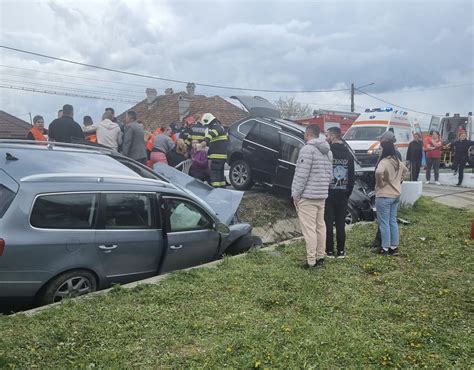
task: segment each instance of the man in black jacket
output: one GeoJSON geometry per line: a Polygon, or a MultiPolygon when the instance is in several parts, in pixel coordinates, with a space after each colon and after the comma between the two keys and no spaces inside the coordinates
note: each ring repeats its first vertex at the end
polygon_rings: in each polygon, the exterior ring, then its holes
{"type": "Polygon", "coordinates": [[[464,131],[460,135],[459,140],[454,142],[453,146],[454,150],[454,161],[457,165],[458,175],[458,181],[457,186],[461,186],[463,179],[465,165],[468,160],[468,152],[470,147],[474,145],[474,141],[467,140],[467,135],[464,131]]]}
{"type": "Polygon", "coordinates": [[[406,159],[410,162],[410,167],[411,181],[418,181],[419,174],[421,166],[422,161],[423,149],[423,141],[422,141],[419,133],[413,133],[414,140],[410,143],[408,147],[406,159]]]}
{"type": "Polygon", "coordinates": [[[49,139],[58,142],[72,143],[85,138],[81,127],[78,123],[74,121],[73,116],[73,106],[68,104],[63,106],[63,115],[59,118],[55,119],[49,126],[49,139]]]}
{"type": "Polygon", "coordinates": [[[326,253],[329,258],[334,258],[334,248],[333,227],[334,223],[336,228],[337,252],[337,258],[345,258],[345,218],[348,205],[348,201],[353,189],[355,180],[354,157],[341,140],[341,130],[337,127],[332,127],[327,130],[326,135],[333,155],[332,180],[329,186],[329,192],[325,204],[326,242],[326,253]]]}

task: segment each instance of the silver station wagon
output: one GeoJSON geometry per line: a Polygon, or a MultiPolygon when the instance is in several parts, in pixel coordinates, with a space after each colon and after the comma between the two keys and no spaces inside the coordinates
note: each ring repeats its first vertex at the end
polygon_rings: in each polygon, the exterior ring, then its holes
{"type": "Polygon", "coordinates": [[[53,143],[40,144],[31,142],[0,140],[0,301],[7,304],[16,301],[31,302],[40,305],[59,301],[64,298],[81,295],[119,283],[125,283],[172,271],[206,263],[219,258],[224,254],[237,253],[247,250],[255,244],[256,238],[252,237],[250,224],[235,223],[235,214],[243,194],[237,191],[213,188],[168,166],[157,167],[157,173],[111,150],[81,145],[53,143]]]}

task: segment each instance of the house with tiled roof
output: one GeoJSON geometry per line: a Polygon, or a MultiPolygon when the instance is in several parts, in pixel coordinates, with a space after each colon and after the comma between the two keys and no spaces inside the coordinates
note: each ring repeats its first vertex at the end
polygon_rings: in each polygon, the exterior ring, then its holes
{"type": "Polygon", "coordinates": [[[0,110],[0,139],[26,139],[27,133],[33,127],[29,123],[6,112],[0,110]]]}
{"type": "MultiPolygon", "coordinates": [[[[248,115],[248,113],[233,104],[218,96],[209,97],[202,95],[195,95],[195,84],[189,83],[186,88],[186,92],[174,92],[169,88],[165,90],[165,94],[158,96],[156,89],[150,88],[146,89],[146,99],[145,99],[129,109],[135,111],[139,120],[142,122],[147,130],[152,131],[158,127],[181,121],[190,115],[201,113],[212,113],[226,128],[236,121],[248,115]]],[[[125,112],[116,117],[122,122],[125,112]]]]}

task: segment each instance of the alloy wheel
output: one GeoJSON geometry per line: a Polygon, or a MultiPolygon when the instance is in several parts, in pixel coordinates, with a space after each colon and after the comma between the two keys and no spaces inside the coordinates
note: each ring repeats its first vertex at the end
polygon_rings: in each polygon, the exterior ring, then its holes
{"type": "Polygon", "coordinates": [[[54,295],[54,302],[58,302],[65,298],[70,298],[80,296],[92,292],[92,287],[91,282],[86,278],[81,276],[77,276],[68,279],[62,283],[56,291],[54,295]]]}

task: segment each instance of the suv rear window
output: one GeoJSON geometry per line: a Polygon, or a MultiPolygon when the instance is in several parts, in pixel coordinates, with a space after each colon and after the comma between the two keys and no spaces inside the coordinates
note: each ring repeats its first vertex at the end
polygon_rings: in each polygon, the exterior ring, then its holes
{"type": "Polygon", "coordinates": [[[33,208],[30,220],[31,225],[38,228],[55,229],[91,229],[94,225],[97,212],[97,194],[82,194],[74,193],[72,194],[64,194],[44,195],[37,198],[33,208]]]}
{"type": "Polygon", "coordinates": [[[4,186],[0,184],[0,217],[1,219],[9,207],[15,196],[15,193],[4,186]]]}

